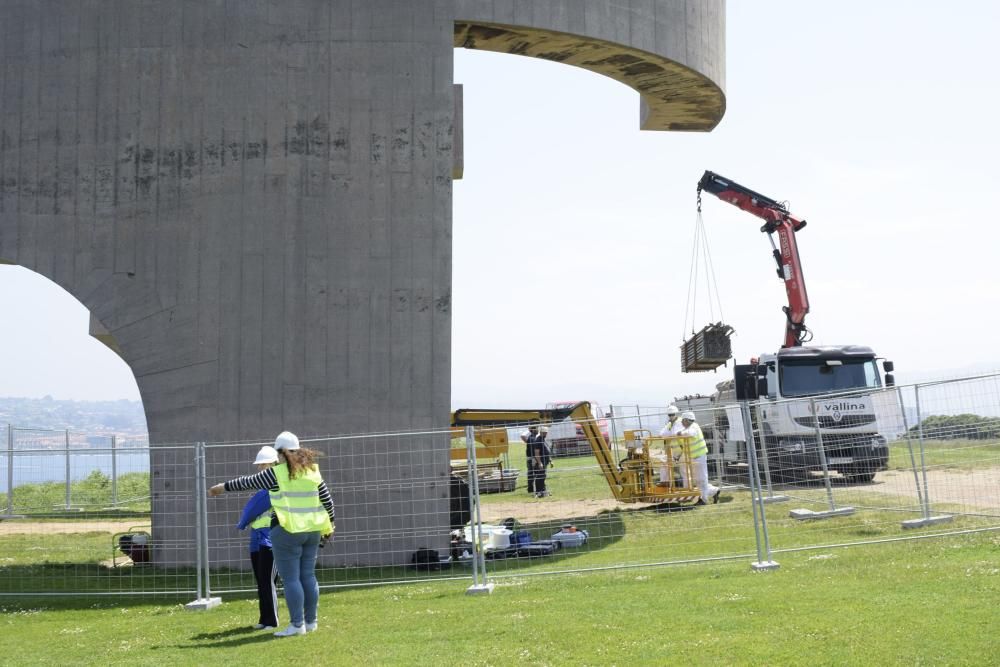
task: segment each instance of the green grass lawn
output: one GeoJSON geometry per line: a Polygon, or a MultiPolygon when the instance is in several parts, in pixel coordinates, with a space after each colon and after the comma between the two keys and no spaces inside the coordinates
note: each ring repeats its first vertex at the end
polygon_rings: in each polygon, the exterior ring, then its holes
{"type": "MultiPolygon", "coordinates": [[[[992,461],[995,466],[1000,460],[1000,442],[977,440],[942,440],[924,439],[924,463],[929,467],[947,467],[957,469],[969,469],[982,467],[992,461]]],[[[890,459],[889,468],[894,469],[910,469],[914,466],[911,462],[910,447],[912,447],[913,457],[917,467],[921,466],[920,443],[916,437],[912,437],[908,444],[906,440],[896,441],[890,445],[890,459]]]]}
{"type": "Polygon", "coordinates": [[[85,479],[70,482],[70,502],[72,511],[66,511],[66,482],[46,482],[21,484],[13,487],[13,513],[22,515],[59,517],[83,512],[105,515],[125,515],[148,514],[150,510],[150,483],[149,473],[142,472],[126,473],[117,477],[116,490],[118,504],[111,510],[113,496],[111,478],[95,469],[85,479]]]}
{"type": "MultiPolygon", "coordinates": [[[[561,550],[551,557],[488,560],[487,569],[492,575],[512,577],[558,571],[684,561],[707,558],[733,558],[748,562],[757,558],[749,491],[734,490],[718,505],[672,511],[626,506],[585,515],[530,521],[520,514],[521,527],[531,532],[534,539],[548,539],[566,521],[590,532],[590,539],[584,547],[561,550]]],[[[192,570],[143,567],[109,569],[98,564],[116,553],[109,534],[97,532],[0,535],[0,593],[75,590],[94,591],[163,591],[194,590],[192,570]]],[[[849,503],[857,508],[856,514],[820,522],[803,522],[788,518],[790,508],[825,509],[826,493],[821,483],[809,488],[796,488],[791,502],[765,506],[772,550],[777,551],[963,530],[974,530],[998,526],[996,518],[977,516],[957,516],[951,523],[903,531],[900,521],[918,516],[915,511],[903,512],[895,507],[904,500],[912,507],[916,502],[866,490],[864,486],[837,489],[838,494],[850,492],[849,503]]],[[[459,565],[443,572],[421,573],[405,567],[322,567],[319,574],[324,586],[446,577],[472,578],[468,565],[459,565]]],[[[212,568],[212,590],[252,589],[253,581],[249,572],[223,568],[216,563],[212,568]]],[[[522,498],[525,506],[542,508],[553,499],[537,500],[522,498]]],[[[598,482],[603,482],[598,473],[590,471],[598,482]]]]}
{"type": "MultiPolygon", "coordinates": [[[[256,614],[254,599],[226,593],[221,609],[190,613],[182,607],[192,596],[0,597],[0,653],[10,664],[203,664],[221,661],[356,665],[524,664],[579,665],[990,664],[1000,652],[1000,616],[994,607],[1000,588],[1000,534],[995,531],[839,548],[817,546],[997,526],[991,517],[958,516],[952,524],[903,531],[900,526],[914,500],[876,492],[864,485],[839,485],[834,492],[860,509],[856,515],[820,522],[799,522],[787,517],[791,507],[822,508],[827,499],[823,484],[790,488],[794,502],[766,506],[774,558],[782,565],[777,572],[751,572],[750,562],[756,559],[749,492],[732,490],[722,504],[691,510],[663,512],[626,506],[581,516],[523,522],[536,538],[548,537],[565,518],[592,533],[586,548],[564,550],[551,558],[487,561],[497,587],[492,596],[466,597],[472,573],[463,566],[427,575],[400,567],[322,569],[323,591],[318,634],[281,640],[250,630],[256,614]],[[729,559],[707,563],[534,576],[548,572],[647,564],[719,556],[729,559]],[[417,583],[343,587],[386,578],[417,579],[417,583]],[[441,576],[463,577],[460,581],[434,580],[441,576]]],[[[193,571],[144,567],[109,569],[96,564],[114,553],[110,534],[97,532],[47,534],[42,520],[35,535],[0,535],[0,592],[86,590],[96,593],[182,590],[193,587],[193,571]]],[[[611,493],[591,457],[557,459],[549,479],[553,497],[539,500],[525,497],[523,477],[516,493],[484,495],[483,506],[514,501],[537,508],[565,500],[611,499],[611,493]]],[[[932,453],[938,465],[965,467],[997,454],[979,443],[947,443],[932,453]]],[[[249,573],[213,568],[213,589],[252,587],[249,573]]],[[[907,451],[893,447],[892,467],[906,467],[907,451]]]]}
{"type": "Polygon", "coordinates": [[[782,555],[778,572],[752,572],[745,561],[568,575],[502,578],[492,596],[464,596],[467,582],[433,582],[325,592],[321,597],[319,632],[307,636],[278,640],[248,628],[257,619],[254,600],[226,597],[222,607],[206,612],[186,612],[181,601],[147,601],[124,598],[55,599],[8,599],[0,601],[0,652],[10,664],[196,665],[226,662],[249,664],[495,665],[508,664],[553,665],[786,665],[991,664],[1000,652],[996,600],[1000,592],[1000,534],[978,534],[782,555]]]}

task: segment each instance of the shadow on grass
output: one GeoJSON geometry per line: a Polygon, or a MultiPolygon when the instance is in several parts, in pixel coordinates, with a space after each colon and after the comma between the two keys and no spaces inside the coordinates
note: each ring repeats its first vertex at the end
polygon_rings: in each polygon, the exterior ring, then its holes
{"type": "Polygon", "coordinates": [[[274,630],[260,631],[249,628],[237,628],[215,633],[203,633],[190,637],[190,643],[181,643],[150,646],[150,650],[194,649],[203,650],[207,648],[231,648],[248,645],[273,641],[277,639],[273,635],[274,630]]]}
{"type": "Polygon", "coordinates": [[[231,637],[246,638],[245,635],[258,634],[266,635],[270,633],[264,633],[251,627],[238,627],[216,632],[208,632],[195,635],[190,639],[195,640],[208,640],[225,639],[231,637]]]}
{"type": "Polygon", "coordinates": [[[3,567],[0,577],[0,606],[15,609],[92,609],[181,604],[189,602],[195,597],[196,578],[194,568],[172,569],[159,569],[151,567],[109,569],[93,563],[41,563],[3,567]]]}
{"type": "Polygon", "coordinates": [[[587,531],[588,537],[584,544],[574,547],[565,546],[556,550],[551,555],[536,555],[526,556],[513,554],[508,556],[502,552],[487,552],[488,570],[492,572],[509,572],[533,567],[540,564],[562,563],[609,548],[624,538],[626,533],[622,510],[605,510],[594,516],[571,517],[530,523],[517,523],[515,530],[525,530],[529,532],[534,543],[553,540],[554,535],[568,526],[573,526],[578,531],[587,531]]]}

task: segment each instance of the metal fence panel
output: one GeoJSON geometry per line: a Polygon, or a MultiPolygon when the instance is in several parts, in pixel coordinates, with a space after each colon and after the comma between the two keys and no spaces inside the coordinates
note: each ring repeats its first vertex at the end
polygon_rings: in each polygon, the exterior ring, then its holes
{"type": "MultiPolygon", "coordinates": [[[[316,572],[322,586],[365,585],[430,577],[471,577],[461,564],[448,562],[451,521],[451,493],[459,488],[449,477],[449,430],[427,432],[302,439],[302,446],[317,452],[319,468],[334,498],[337,516],[334,540],[321,552],[316,572]],[[440,554],[444,562],[414,564],[414,553],[425,548],[440,554]]],[[[248,535],[235,528],[242,508],[253,493],[244,491],[210,499],[208,506],[208,533],[213,592],[255,590],[248,552],[248,535]]],[[[213,444],[206,447],[208,486],[228,480],[231,470],[243,470],[247,475],[256,472],[252,464],[260,444],[213,444]]],[[[459,493],[467,497],[468,489],[463,483],[459,493]]]]}
{"type": "MultiPolygon", "coordinates": [[[[195,540],[192,530],[167,538],[154,529],[151,521],[150,448],[142,443],[114,443],[71,433],[9,428],[11,447],[6,456],[4,497],[12,500],[0,518],[0,595],[36,595],[173,594],[194,592],[195,569],[166,567],[170,553],[195,540]]],[[[181,459],[193,456],[191,446],[175,447],[181,459]]],[[[162,469],[161,474],[171,474],[170,469],[162,469]]]]}
{"type": "MultiPolygon", "coordinates": [[[[596,457],[587,438],[563,443],[545,469],[529,470],[521,426],[508,424],[490,434],[476,429],[470,452],[464,428],[303,439],[303,446],[314,450],[337,507],[336,536],[320,555],[317,573],[323,588],[433,579],[467,579],[474,584],[491,579],[741,558],[768,569],[785,552],[1000,528],[1000,375],[989,375],[859,393],[724,405],[702,401],[696,413],[709,445],[710,482],[721,488],[720,502],[699,506],[691,471],[658,436],[667,418],[664,407],[616,406],[594,419],[603,442],[596,457]],[[673,495],[664,503],[624,493],[626,484],[632,491],[664,487],[673,495]],[[638,466],[649,476],[626,476],[638,466]]],[[[235,528],[248,492],[191,502],[208,487],[240,473],[252,474],[255,454],[270,438],[255,443],[161,446],[10,427],[0,463],[4,512],[0,513],[0,595],[189,594],[255,592],[246,535],[235,528]]],[[[566,440],[585,429],[565,423],[543,425],[566,440]]]]}

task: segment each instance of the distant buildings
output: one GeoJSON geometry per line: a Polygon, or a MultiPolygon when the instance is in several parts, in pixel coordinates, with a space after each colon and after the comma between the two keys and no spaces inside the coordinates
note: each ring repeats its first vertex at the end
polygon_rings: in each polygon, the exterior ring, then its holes
{"type": "Polygon", "coordinates": [[[147,428],[142,403],[138,401],[121,400],[113,401],[87,401],[57,400],[47,396],[41,399],[0,397],[0,426],[5,432],[8,424],[19,430],[19,441],[25,440],[23,430],[39,429],[38,438],[42,442],[53,439],[44,435],[45,430],[62,431],[70,430],[72,438],[71,443],[74,447],[106,446],[108,437],[115,435],[121,442],[134,439],[146,440],[147,428]]]}

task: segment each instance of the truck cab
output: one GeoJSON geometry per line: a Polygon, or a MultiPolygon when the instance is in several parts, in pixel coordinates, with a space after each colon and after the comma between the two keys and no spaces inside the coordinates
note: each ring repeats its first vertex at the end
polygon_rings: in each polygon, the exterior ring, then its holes
{"type": "MultiPolygon", "coordinates": [[[[819,443],[821,438],[828,467],[855,481],[871,481],[877,471],[887,469],[888,449],[884,435],[880,433],[872,394],[894,383],[891,362],[884,362],[885,377],[880,373],[875,352],[869,347],[854,345],[839,346],[801,346],[784,348],[775,354],[764,354],[754,363],[745,366],[737,365],[735,382],[731,386],[735,394],[732,398],[756,401],[753,415],[756,432],[767,449],[768,461],[772,473],[785,480],[806,478],[811,471],[822,471],[819,443]]],[[[720,395],[720,402],[728,402],[720,395]]]]}

